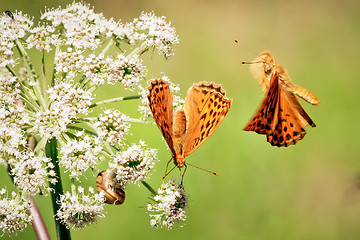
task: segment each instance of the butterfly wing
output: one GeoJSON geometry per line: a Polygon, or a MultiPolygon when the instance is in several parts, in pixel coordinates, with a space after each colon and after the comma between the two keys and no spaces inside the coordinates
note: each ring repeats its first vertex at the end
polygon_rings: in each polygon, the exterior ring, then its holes
{"type": "Polygon", "coordinates": [[[279,81],[276,74],[274,74],[271,80],[270,85],[265,98],[264,99],[258,110],[253,117],[249,122],[244,128],[245,131],[254,131],[259,134],[267,134],[271,133],[274,129],[275,123],[277,122],[278,116],[279,104],[280,98],[279,85],[279,81]]]}
{"type": "Polygon", "coordinates": [[[280,89],[280,96],[278,116],[278,120],[275,126],[274,131],[267,135],[267,139],[270,144],[274,146],[282,147],[283,146],[287,147],[288,145],[295,144],[305,136],[306,132],[304,127],[308,125],[315,127],[315,124],[301,106],[296,97],[293,93],[285,89],[280,89]]]}
{"type": "Polygon", "coordinates": [[[227,98],[224,91],[221,86],[213,83],[202,82],[194,85],[190,88],[185,99],[184,110],[187,122],[186,133],[184,144],[184,156],[187,156],[197,149],[216,129],[222,121],[228,112],[232,102],[232,100],[227,98]]]}
{"type": "Polygon", "coordinates": [[[173,132],[173,99],[170,87],[169,87],[168,83],[161,79],[157,79],[152,81],[149,87],[149,92],[148,96],[149,104],[153,117],[155,121],[167,143],[171,151],[173,156],[175,156],[175,152],[173,146],[172,134],[173,132]]]}

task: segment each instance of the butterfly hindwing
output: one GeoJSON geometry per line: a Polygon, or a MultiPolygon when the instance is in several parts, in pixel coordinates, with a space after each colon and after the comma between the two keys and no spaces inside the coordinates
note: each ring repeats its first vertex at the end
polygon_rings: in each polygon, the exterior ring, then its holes
{"type": "Polygon", "coordinates": [[[186,133],[184,144],[184,156],[187,156],[197,149],[215,130],[220,124],[230,108],[232,101],[225,96],[225,92],[221,87],[221,85],[217,85],[213,83],[202,82],[194,85],[189,90],[185,100],[184,109],[187,122],[186,133]]]}
{"type": "Polygon", "coordinates": [[[157,79],[152,81],[149,87],[149,92],[148,96],[149,104],[154,119],[161,132],[174,156],[175,154],[173,146],[172,133],[173,135],[173,99],[172,95],[171,90],[168,83],[161,79],[157,79]]]}

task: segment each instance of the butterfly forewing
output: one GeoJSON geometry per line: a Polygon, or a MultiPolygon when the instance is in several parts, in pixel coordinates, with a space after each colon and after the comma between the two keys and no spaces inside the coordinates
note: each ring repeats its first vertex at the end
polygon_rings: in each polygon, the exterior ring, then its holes
{"type": "Polygon", "coordinates": [[[150,108],[154,119],[169,147],[172,152],[172,156],[176,155],[175,154],[173,146],[172,133],[173,135],[173,99],[170,87],[169,87],[168,83],[161,79],[157,79],[152,81],[151,80],[151,84],[148,89],[149,89],[148,99],[150,108]]]}
{"type": "Polygon", "coordinates": [[[279,102],[280,98],[279,87],[279,82],[276,75],[274,75],[271,81],[270,86],[268,90],[265,98],[262,103],[260,107],[252,119],[244,128],[245,131],[254,131],[260,134],[267,134],[271,133],[274,129],[275,124],[278,118],[279,102]]]}
{"type": "Polygon", "coordinates": [[[221,87],[221,85],[216,85],[213,83],[201,82],[192,86],[189,90],[186,97],[184,107],[187,122],[187,126],[184,147],[184,156],[187,156],[197,149],[215,130],[223,120],[229,110],[232,101],[225,96],[225,92],[221,87]]]}

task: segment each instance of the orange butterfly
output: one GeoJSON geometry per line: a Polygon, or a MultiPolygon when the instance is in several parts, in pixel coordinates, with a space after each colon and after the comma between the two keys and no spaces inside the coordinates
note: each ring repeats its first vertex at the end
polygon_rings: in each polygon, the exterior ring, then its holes
{"type": "Polygon", "coordinates": [[[185,157],[189,155],[193,152],[212,134],[222,121],[229,110],[232,101],[225,96],[225,92],[220,86],[213,83],[201,82],[193,85],[188,91],[183,109],[173,112],[173,97],[168,83],[162,79],[152,80],[150,87],[148,96],[149,104],[154,120],[162,133],[171,151],[173,160],[175,165],[180,168],[186,166],[185,157]]]}
{"type": "Polygon", "coordinates": [[[306,133],[304,127],[308,125],[315,127],[315,124],[301,106],[296,97],[297,96],[314,105],[318,105],[321,101],[307,90],[292,83],[285,69],[280,65],[276,63],[270,52],[264,51],[252,62],[242,62],[250,64],[250,70],[256,80],[257,79],[262,87],[264,92],[268,92],[257,112],[249,123],[244,128],[245,131],[254,131],[260,134],[266,134],[267,140],[271,145],[280,147],[295,144],[304,137],[306,133]]]}

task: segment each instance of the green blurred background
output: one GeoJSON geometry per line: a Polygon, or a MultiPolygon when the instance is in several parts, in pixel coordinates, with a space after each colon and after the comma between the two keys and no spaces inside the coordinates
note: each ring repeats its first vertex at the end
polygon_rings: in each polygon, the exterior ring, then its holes
{"type": "MultiPolygon", "coordinates": [[[[355,187],[357,178],[360,174],[359,142],[358,138],[360,118],[359,98],[360,84],[359,58],[360,48],[360,2],[355,0],[331,1],[227,1],[193,1],[189,0],[175,1],[125,1],[103,0],[99,1],[85,1],[96,7],[95,12],[103,12],[106,17],[125,22],[139,16],[141,12],[154,10],[156,15],[165,15],[176,29],[181,41],[176,47],[175,55],[167,61],[155,54],[144,58],[149,70],[148,78],[158,77],[165,73],[174,82],[180,85],[183,98],[192,83],[206,80],[222,84],[233,104],[222,124],[205,144],[186,159],[189,163],[218,172],[217,177],[189,166],[184,182],[189,198],[188,219],[184,227],[171,230],[151,228],[146,210],[148,190],[135,185],[128,186],[125,204],[121,206],[106,206],[107,215],[94,225],[82,230],[71,231],[73,239],[240,239],[248,240],[279,239],[350,239],[360,239],[360,195],[355,187]],[[286,68],[294,82],[314,93],[322,101],[318,107],[299,101],[317,125],[316,129],[307,127],[307,136],[296,145],[285,148],[271,147],[265,136],[241,130],[255,112],[263,97],[260,86],[251,76],[247,67],[240,62],[251,60],[263,50],[270,50],[278,62],[286,68]],[[241,44],[234,44],[236,38],[241,44]]],[[[133,124],[131,140],[144,139],[150,147],[159,149],[159,159],[149,183],[155,188],[159,187],[170,154],[156,126],[133,124]]],[[[73,1],[1,0],[1,10],[20,10],[38,19],[45,6],[51,7],[64,6],[73,1]]],[[[49,197],[38,198],[39,205],[52,237],[56,238],[49,197]]],[[[136,103],[119,103],[113,106],[136,118],[136,103]]],[[[31,226],[11,239],[37,239],[31,226]]],[[[5,170],[1,168],[1,182],[12,189],[5,170]]],[[[118,96],[124,94],[113,88],[106,88],[106,95],[118,96]]],[[[90,174],[84,184],[95,186],[95,177],[90,174]]],[[[99,99],[104,92],[97,92],[99,99]]]]}

